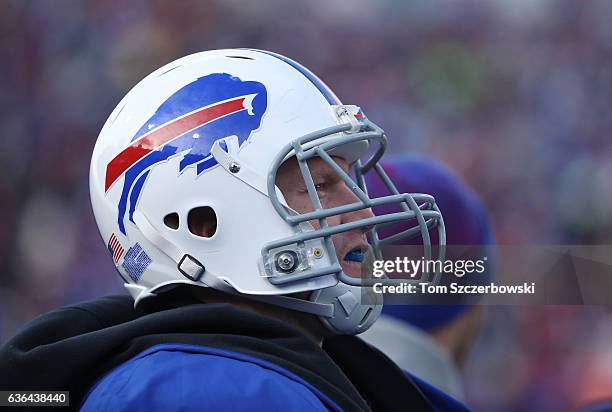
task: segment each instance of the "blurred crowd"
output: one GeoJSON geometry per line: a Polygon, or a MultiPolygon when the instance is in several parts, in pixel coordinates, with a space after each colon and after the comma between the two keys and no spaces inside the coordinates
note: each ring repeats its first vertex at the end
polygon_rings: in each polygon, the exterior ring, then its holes
{"type": "MultiPolygon", "coordinates": [[[[88,195],[88,166],[95,139],[107,116],[126,92],[149,72],[178,57],[201,50],[230,47],[250,47],[274,50],[304,63],[328,83],[344,103],[359,104],[367,115],[389,132],[391,152],[417,152],[441,161],[461,176],[482,198],[491,215],[498,244],[609,244],[612,231],[612,35],[612,3],[605,0],[585,2],[537,0],[461,1],[345,0],[312,0],[307,2],[218,0],[45,1],[3,0],[0,16],[0,142],[0,337],[2,344],[28,319],[60,305],[123,290],[95,225],[88,195]]],[[[465,368],[469,402],[481,411],[567,411],[591,385],[576,385],[575,379],[595,374],[586,365],[597,365],[599,356],[610,358],[611,349],[602,344],[612,331],[607,309],[595,307],[490,307],[483,333],[465,368]]]]}

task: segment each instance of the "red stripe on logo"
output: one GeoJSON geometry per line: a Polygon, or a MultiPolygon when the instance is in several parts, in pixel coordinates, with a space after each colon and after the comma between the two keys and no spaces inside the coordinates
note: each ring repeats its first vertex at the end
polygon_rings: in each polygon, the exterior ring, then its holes
{"type": "Polygon", "coordinates": [[[245,109],[244,105],[245,95],[237,98],[205,107],[183,117],[174,120],[144,135],[121,152],[108,164],[106,172],[105,191],[108,191],[112,184],[130,167],[149,153],[187,132],[219,118],[239,111],[245,109]]]}

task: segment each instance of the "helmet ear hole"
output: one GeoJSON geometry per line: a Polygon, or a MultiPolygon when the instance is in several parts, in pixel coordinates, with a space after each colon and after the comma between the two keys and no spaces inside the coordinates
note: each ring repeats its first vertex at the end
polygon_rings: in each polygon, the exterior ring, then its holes
{"type": "Polygon", "coordinates": [[[209,205],[204,207],[198,207],[189,211],[188,216],[188,223],[189,231],[193,234],[200,237],[211,238],[217,232],[217,217],[215,211],[209,205]]]}
{"type": "Polygon", "coordinates": [[[178,213],[174,212],[165,216],[163,220],[165,225],[169,228],[175,230],[179,229],[179,217],[178,213]]]}

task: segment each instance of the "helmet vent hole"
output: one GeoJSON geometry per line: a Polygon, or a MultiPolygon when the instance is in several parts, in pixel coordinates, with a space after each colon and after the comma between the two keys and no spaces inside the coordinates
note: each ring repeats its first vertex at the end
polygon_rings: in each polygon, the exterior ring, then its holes
{"type": "Polygon", "coordinates": [[[172,67],[159,74],[158,77],[163,75],[182,66],[183,65],[178,65],[173,67],[172,67]]]}
{"type": "Polygon", "coordinates": [[[196,236],[208,238],[212,237],[217,232],[217,217],[215,211],[208,206],[191,209],[188,215],[188,223],[189,231],[196,236]]]}
{"type": "Polygon", "coordinates": [[[365,315],[362,318],[358,326],[363,326],[368,320],[370,316],[373,311],[373,309],[372,308],[368,308],[365,315]]]}
{"type": "Polygon", "coordinates": [[[171,229],[176,230],[179,228],[179,217],[178,213],[174,212],[173,213],[167,214],[164,218],[164,223],[167,227],[171,229]]]}
{"type": "Polygon", "coordinates": [[[227,56],[225,57],[236,59],[255,60],[253,58],[245,56],[227,56]]]}

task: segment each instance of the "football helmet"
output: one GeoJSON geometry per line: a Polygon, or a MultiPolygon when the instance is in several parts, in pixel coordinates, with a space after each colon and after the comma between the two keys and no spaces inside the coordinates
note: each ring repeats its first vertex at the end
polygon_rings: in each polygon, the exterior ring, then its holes
{"type": "MultiPolygon", "coordinates": [[[[330,329],[342,333],[358,333],[367,329],[378,317],[382,304],[380,296],[368,303],[361,301],[362,288],[380,279],[350,277],[342,271],[331,236],[364,227],[377,256],[381,245],[407,236],[422,236],[425,258],[432,258],[429,228],[436,227],[444,244],[444,223],[433,197],[422,194],[399,194],[378,163],[388,144],[383,130],[367,119],[358,106],[343,105],[331,90],[317,77],[292,59],[267,51],[244,49],[204,51],[175,60],[145,77],[118,104],[102,128],[93,152],[90,171],[90,194],[96,222],[110,254],[136,304],[180,283],[212,288],[318,315],[330,329]],[[314,157],[322,158],[354,192],[356,202],[328,209],[322,208],[306,161],[314,157]],[[313,206],[311,212],[301,214],[290,208],[275,183],[279,167],[291,157],[296,157],[313,206]],[[328,217],[388,203],[398,203],[403,211],[331,226],[326,223],[328,217]],[[188,215],[198,210],[215,217],[216,227],[209,237],[190,232],[188,215]],[[389,195],[370,200],[364,181],[364,173],[376,172],[389,188],[389,195]],[[378,238],[377,227],[409,220],[414,226],[388,239],[378,238]],[[351,167],[347,174],[330,156],[343,157],[351,167]],[[285,295],[312,291],[309,301],[285,295]],[[320,222],[315,230],[310,221],[320,222]]],[[[435,281],[435,274],[425,273],[417,281],[435,281]]]]}

